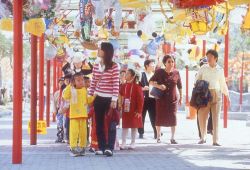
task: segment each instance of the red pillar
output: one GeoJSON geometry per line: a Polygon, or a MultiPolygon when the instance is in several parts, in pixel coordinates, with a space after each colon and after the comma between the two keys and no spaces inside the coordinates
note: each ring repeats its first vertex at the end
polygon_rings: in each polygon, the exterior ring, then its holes
{"type": "Polygon", "coordinates": [[[243,79],[244,65],[244,53],[243,51],[242,62],[241,72],[240,81],[240,102],[239,100],[240,104],[239,102],[240,106],[240,111],[241,111],[243,100],[243,79]]]}
{"type": "Polygon", "coordinates": [[[202,52],[202,56],[203,58],[206,54],[206,40],[203,40],[203,44],[202,42],[203,45],[202,52]]]}
{"type": "MultiPolygon", "coordinates": [[[[57,66],[56,59],[53,59],[53,96],[56,91],[56,85],[57,79],[56,77],[57,73],[56,75],[57,66]]],[[[55,114],[54,112],[53,117],[53,122],[55,122],[56,121],[55,114]]]]}
{"type": "Polygon", "coordinates": [[[23,53],[22,26],[22,8],[20,8],[23,4],[22,0],[13,0],[13,31],[14,35],[13,40],[13,50],[14,48],[13,57],[14,66],[13,69],[13,96],[15,96],[13,99],[13,137],[12,156],[12,163],[15,164],[21,164],[22,162],[22,75],[23,53]]]}
{"type": "Polygon", "coordinates": [[[47,79],[46,84],[46,91],[47,89],[46,94],[47,92],[46,97],[46,121],[47,127],[50,127],[50,60],[47,60],[47,67],[46,74],[47,76],[46,81],[47,79]]]}
{"type": "Polygon", "coordinates": [[[43,120],[44,118],[44,34],[40,37],[39,48],[39,54],[40,52],[39,57],[39,120],[43,120]]]}
{"type": "Polygon", "coordinates": [[[56,88],[57,87],[58,90],[59,88],[58,79],[61,78],[62,74],[62,64],[59,60],[57,63],[57,82],[56,80],[57,84],[56,88]]]}
{"type": "MultiPolygon", "coordinates": [[[[229,50],[229,23],[228,25],[228,30],[226,35],[225,36],[225,49],[224,64],[224,74],[227,80],[228,76],[228,66],[229,50]]],[[[224,106],[223,104],[224,108],[223,106],[224,118],[224,128],[227,128],[228,107],[227,99],[224,95],[224,106]]]]}
{"type": "Polygon", "coordinates": [[[36,145],[37,143],[37,37],[33,35],[31,35],[31,104],[30,129],[30,144],[32,145],[36,145]]]}
{"type": "Polygon", "coordinates": [[[186,106],[189,105],[189,69],[187,65],[186,68],[186,106]]]}

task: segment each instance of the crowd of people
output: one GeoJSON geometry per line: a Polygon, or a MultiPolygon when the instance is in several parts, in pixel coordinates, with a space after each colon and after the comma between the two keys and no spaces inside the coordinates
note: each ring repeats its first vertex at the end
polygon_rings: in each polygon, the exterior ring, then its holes
{"type": "MultiPolygon", "coordinates": [[[[59,84],[60,88],[54,95],[54,109],[57,119],[57,136],[56,143],[62,143],[67,142],[70,146],[70,156],[84,156],[89,142],[90,151],[98,155],[112,156],[114,149],[118,147],[121,150],[136,149],[136,138],[138,133],[139,138],[144,138],[144,127],[146,114],[148,113],[154,134],[153,138],[159,143],[161,142],[161,127],[171,127],[171,133],[170,144],[179,144],[175,138],[175,131],[177,123],[177,108],[182,102],[182,84],[181,77],[178,71],[175,67],[175,58],[170,55],[164,56],[162,62],[165,68],[155,68],[155,61],[149,59],[144,62],[145,69],[142,73],[138,73],[136,69],[130,68],[121,71],[119,64],[113,62],[114,49],[111,43],[103,42],[98,51],[99,62],[91,66],[91,71],[86,71],[82,66],[82,61],[73,60],[74,67],[71,72],[64,72],[64,77],[59,79],[59,84]],[[119,145],[118,138],[116,131],[121,118],[121,122],[122,134],[121,139],[122,143],[119,145]],[[130,128],[131,134],[131,144],[127,144],[127,136],[130,128]],[[87,74],[91,74],[91,79],[87,74]]],[[[212,119],[210,123],[214,129],[210,132],[213,136],[213,146],[221,146],[218,142],[218,131],[219,115],[221,104],[221,93],[225,94],[229,101],[229,96],[223,70],[217,63],[218,57],[218,53],[213,50],[209,50],[206,55],[208,60],[200,69],[196,76],[196,80],[206,80],[209,84],[209,90],[212,96],[212,100],[206,106],[197,110],[198,118],[197,120],[200,133],[200,140],[197,144],[204,144],[206,141],[207,128],[206,127],[209,113],[211,113],[212,119]]],[[[79,58],[82,54],[78,51],[74,57],[79,58]]]]}

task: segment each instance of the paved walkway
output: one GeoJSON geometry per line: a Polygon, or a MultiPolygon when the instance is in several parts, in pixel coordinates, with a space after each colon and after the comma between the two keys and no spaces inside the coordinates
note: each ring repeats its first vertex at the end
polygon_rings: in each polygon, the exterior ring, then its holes
{"type": "MultiPolygon", "coordinates": [[[[0,170],[83,170],[100,170],[136,170],[140,169],[145,170],[169,170],[206,169],[204,170],[217,169],[221,170],[228,169],[250,169],[250,127],[246,127],[246,121],[234,121],[230,120],[228,129],[221,128],[221,141],[222,147],[215,147],[211,146],[211,136],[208,136],[207,144],[203,145],[197,145],[198,139],[197,134],[196,121],[192,120],[186,120],[184,114],[178,114],[178,123],[176,139],[179,143],[178,145],[169,145],[170,128],[163,128],[163,135],[162,139],[163,143],[159,144],[152,138],[153,134],[148,119],[146,123],[146,132],[145,139],[137,139],[137,148],[132,151],[115,151],[114,157],[96,156],[90,152],[84,157],[79,157],[73,158],[69,156],[69,147],[65,144],[54,144],[56,130],[56,126],[53,122],[46,135],[38,135],[38,144],[35,146],[29,146],[29,136],[27,133],[27,122],[30,116],[24,113],[23,120],[23,164],[19,165],[11,165],[12,152],[11,148],[12,142],[12,116],[0,117],[0,170]]],[[[119,138],[122,130],[118,129],[119,138]]]]}

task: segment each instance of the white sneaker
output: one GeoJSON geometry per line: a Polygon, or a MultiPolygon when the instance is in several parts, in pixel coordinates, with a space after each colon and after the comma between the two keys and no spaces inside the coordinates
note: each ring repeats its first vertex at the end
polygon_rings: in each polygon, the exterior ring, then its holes
{"type": "Polygon", "coordinates": [[[106,149],[104,153],[105,155],[109,157],[112,156],[113,156],[113,152],[111,150],[107,149],[106,149]]]}
{"type": "Polygon", "coordinates": [[[104,155],[103,151],[99,150],[97,151],[95,151],[95,155],[104,155]]]}

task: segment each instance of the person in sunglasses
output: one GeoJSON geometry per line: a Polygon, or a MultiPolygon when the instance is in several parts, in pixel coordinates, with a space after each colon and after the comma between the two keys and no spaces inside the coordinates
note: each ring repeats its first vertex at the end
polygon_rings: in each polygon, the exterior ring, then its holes
{"type": "Polygon", "coordinates": [[[162,61],[165,67],[164,69],[160,69],[156,70],[155,74],[151,77],[150,81],[150,85],[151,85],[156,88],[161,90],[163,94],[159,99],[156,99],[156,118],[155,123],[157,131],[157,143],[160,143],[161,130],[161,126],[167,127],[171,127],[171,141],[170,139],[171,144],[177,144],[177,143],[174,137],[175,137],[175,128],[177,123],[176,119],[177,105],[178,102],[181,106],[182,100],[182,87],[181,78],[179,72],[174,68],[175,62],[175,60],[173,56],[167,55],[163,57],[163,61],[162,61]],[[176,88],[177,86],[180,96],[178,100],[176,88]]]}

